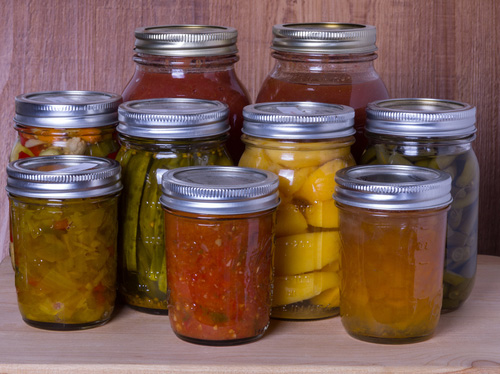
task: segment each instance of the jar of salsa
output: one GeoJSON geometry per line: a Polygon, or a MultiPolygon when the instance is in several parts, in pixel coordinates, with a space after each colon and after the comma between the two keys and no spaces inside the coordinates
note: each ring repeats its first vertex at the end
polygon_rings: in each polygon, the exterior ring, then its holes
{"type": "Polygon", "coordinates": [[[167,25],[136,28],[135,33],[135,72],[123,92],[124,101],[153,98],[170,97],[196,98],[221,101],[229,106],[230,139],[227,144],[228,150],[235,163],[239,160],[244,147],[240,140],[242,123],[242,108],[250,103],[247,91],[238,78],[234,68],[235,63],[239,60],[237,46],[237,30],[231,27],[198,25],[167,25]]]}
{"type": "Polygon", "coordinates": [[[279,176],[279,191],[281,202],[277,210],[274,296],[273,300],[272,317],[287,319],[318,319],[337,315],[339,307],[339,268],[340,246],[338,227],[338,213],[332,196],[335,185],[334,178],[336,171],[355,164],[349,148],[354,143],[354,110],[347,106],[310,102],[255,103],[244,108],[243,142],[247,146],[238,165],[268,170],[279,176]]]}
{"type": "Polygon", "coordinates": [[[376,58],[376,30],[375,26],[344,23],[296,23],[294,24],[278,24],[273,27],[272,55],[275,60],[274,67],[264,82],[258,94],[256,102],[286,101],[311,101],[347,105],[355,109],[355,143],[351,149],[354,157],[357,162],[366,145],[366,141],[363,132],[366,117],[365,108],[368,103],[375,100],[385,99],[389,97],[385,86],[375,69],[373,63],[376,58]]]}
{"type": "Polygon", "coordinates": [[[80,330],[102,325],[110,319],[114,308],[116,288],[118,213],[118,196],[122,188],[120,180],[120,165],[115,160],[77,155],[57,155],[22,159],[10,163],[7,168],[7,190],[9,198],[13,245],[13,258],[18,305],[23,319],[28,324],[35,327],[52,330],[80,330]]]}
{"type": "Polygon", "coordinates": [[[208,345],[232,345],[250,342],[260,338],[265,332],[269,324],[272,292],[275,210],[279,202],[277,176],[267,171],[248,168],[214,167],[190,167],[167,171],[163,177],[161,203],[165,211],[165,237],[167,260],[169,318],[173,330],[178,337],[189,342],[208,345]]]}
{"type": "Polygon", "coordinates": [[[343,326],[350,335],[361,340],[380,343],[404,343],[421,341],[431,337],[439,320],[442,301],[442,282],[446,232],[447,211],[451,202],[451,178],[447,173],[433,169],[402,165],[366,165],[346,168],[337,173],[335,179],[337,184],[334,197],[339,209],[340,234],[342,243],[341,256],[340,315],[343,326]]]}
{"type": "Polygon", "coordinates": [[[119,247],[121,256],[119,266],[120,292],[127,304],[137,310],[153,314],[167,314],[166,288],[167,290],[163,214],[159,201],[161,193],[161,176],[167,170],[181,166],[200,165],[233,165],[225,146],[229,130],[227,105],[217,101],[176,98],[166,98],[125,102],[119,108],[119,139],[122,145],[116,159],[121,163],[124,188],[121,199],[121,213],[119,247]]]}
{"type": "Polygon", "coordinates": [[[369,140],[369,146],[362,158],[362,164],[394,164],[423,166],[446,171],[452,178],[452,196],[454,200],[448,213],[448,222],[444,276],[443,311],[451,311],[459,308],[471,293],[475,281],[478,244],[479,179],[480,175],[479,165],[471,143],[475,138],[476,109],[469,104],[448,100],[410,98],[378,101],[370,104],[367,109],[367,122],[366,133],[369,140]]]}
{"type": "Polygon", "coordinates": [[[115,130],[117,123],[117,109],[122,100],[120,95],[110,93],[89,91],[50,91],[24,94],[17,96],[15,100],[15,108],[16,112],[14,120],[18,136],[10,155],[10,161],[35,156],[61,155],[68,154],[114,158],[119,147],[115,130]]]}

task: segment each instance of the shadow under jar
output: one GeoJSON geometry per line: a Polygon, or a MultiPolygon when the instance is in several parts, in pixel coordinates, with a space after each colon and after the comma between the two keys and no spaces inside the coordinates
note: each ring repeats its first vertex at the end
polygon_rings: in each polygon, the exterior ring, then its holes
{"type": "Polygon", "coordinates": [[[340,234],[342,243],[341,256],[340,314],[343,326],[350,335],[358,339],[372,342],[395,344],[421,341],[431,337],[439,321],[442,301],[442,281],[446,231],[446,217],[451,201],[451,177],[442,171],[412,166],[377,165],[348,167],[338,172],[335,179],[337,183],[334,197],[339,209],[340,234]]]}
{"type": "Polygon", "coordinates": [[[275,272],[272,317],[287,319],[315,319],[331,317],[338,314],[339,300],[339,273],[340,242],[338,227],[338,213],[332,196],[334,189],[334,176],[338,170],[355,164],[349,148],[354,141],[354,110],[347,106],[310,102],[255,103],[244,108],[243,140],[246,147],[238,166],[254,167],[271,171],[279,176],[279,190],[281,202],[277,210],[275,272]]]}
{"type": "Polygon", "coordinates": [[[362,157],[362,164],[417,165],[445,171],[452,177],[452,194],[453,200],[448,215],[447,235],[443,282],[444,286],[443,301],[443,311],[451,311],[459,308],[472,292],[476,273],[478,246],[479,179],[480,173],[478,161],[472,146],[475,136],[476,109],[469,104],[448,100],[410,98],[384,100],[368,104],[366,134],[370,145],[362,157]]]}
{"type": "Polygon", "coordinates": [[[276,207],[279,203],[277,176],[271,172],[250,168],[213,166],[179,168],[163,174],[161,203],[165,211],[165,240],[167,257],[168,295],[169,316],[172,329],[178,337],[189,342],[208,345],[232,345],[246,343],[259,339],[266,332],[270,319],[272,290],[275,214],[276,207]]]}
{"type": "Polygon", "coordinates": [[[310,101],[344,105],[352,107],[355,111],[355,137],[356,141],[352,147],[353,156],[357,162],[366,146],[366,140],[363,133],[366,118],[365,107],[371,101],[385,99],[389,97],[386,87],[374,67],[374,61],[377,57],[376,50],[376,27],[369,25],[330,22],[332,23],[310,23],[278,24],[273,27],[272,56],[275,61],[275,65],[261,86],[256,102],[296,101],[310,101]]]}
{"type": "Polygon", "coordinates": [[[166,292],[167,288],[163,213],[160,203],[162,174],[167,170],[183,166],[233,165],[225,147],[229,129],[227,105],[217,101],[177,98],[133,100],[122,104],[119,109],[119,124],[118,129],[121,148],[117,155],[117,160],[121,162],[124,188],[120,201],[120,209],[121,215],[119,241],[119,291],[127,304],[137,310],[153,314],[168,314],[166,292]]]}
{"type": "Polygon", "coordinates": [[[88,156],[45,156],[14,161],[7,166],[8,179],[7,188],[9,197],[15,280],[19,309],[25,322],[31,326],[52,330],[80,330],[102,325],[110,319],[114,308],[116,293],[116,286],[118,214],[118,195],[122,189],[119,163],[113,160],[88,156]]]}
{"type": "Polygon", "coordinates": [[[234,67],[239,58],[237,54],[237,30],[230,27],[207,25],[165,25],[159,26],[140,27],[135,30],[135,72],[122,94],[125,101],[155,98],[172,97],[194,98],[220,101],[227,104],[229,108],[230,139],[228,143],[228,150],[235,163],[239,160],[244,147],[240,139],[243,118],[241,114],[244,106],[250,103],[249,95],[237,76],[234,67]]]}

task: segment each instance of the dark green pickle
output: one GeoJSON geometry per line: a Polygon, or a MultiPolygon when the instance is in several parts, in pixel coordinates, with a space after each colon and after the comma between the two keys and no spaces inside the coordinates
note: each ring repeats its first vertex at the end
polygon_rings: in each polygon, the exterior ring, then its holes
{"type": "Polygon", "coordinates": [[[459,308],[469,296],[473,288],[475,278],[477,258],[479,191],[479,177],[480,173],[478,161],[471,144],[475,137],[475,109],[469,105],[451,101],[424,99],[396,99],[372,103],[369,107],[366,134],[370,143],[362,156],[360,164],[377,164],[414,165],[446,171],[452,178],[452,192],[453,201],[449,210],[443,283],[443,300],[442,311],[451,311],[459,308]],[[413,117],[407,122],[408,114],[422,115],[421,123],[413,117]],[[431,122],[424,120],[424,114],[434,114],[431,122]],[[412,121],[413,129],[406,127],[412,121]],[[393,119],[388,120],[390,112],[393,119]]]}
{"type": "Polygon", "coordinates": [[[120,205],[121,215],[119,242],[119,267],[120,293],[126,303],[135,309],[152,314],[167,314],[166,288],[167,289],[164,235],[164,215],[159,201],[161,194],[161,177],[165,171],[183,166],[232,165],[232,161],[226,150],[225,143],[228,137],[227,106],[218,102],[192,99],[154,99],[133,101],[123,104],[119,110],[120,123],[118,129],[121,146],[116,159],[122,164],[122,178],[124,186],[120,205]],[[141,121],[136,121],[136,113],[142,114],[141,121]]]}

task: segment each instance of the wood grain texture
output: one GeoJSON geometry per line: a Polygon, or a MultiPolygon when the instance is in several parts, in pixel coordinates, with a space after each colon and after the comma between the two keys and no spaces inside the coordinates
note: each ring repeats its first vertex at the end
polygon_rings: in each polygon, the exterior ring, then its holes
{"type": "MultiPolygon", "coordinates": [[[[56,89],[88,89],[121,92],[133,73],[134,65],[132,59],[135,27],[179,23],[214,24],[233,26],[239,30],[238,45],[241,59],[236,66],[237,73],[253,99],[273,63],[270,56],[271,30],[274,24],[288,22],[332,21],[367,23],[377,26],[379,54],[376,67],[393,97],[430,97],[463,101],[477,106],[478,134],[474,145],[481,167],[479,251],[485,254],[500,255],[500,232],[497,215],[500,210],[500,156],[498,123],[500,112],[500,28],[496,25],[500,19],[500,3],[496,0],[424,0],[420,1],[408,0],[182,0],[0,0],[0,34],[2,38],[0,45],[0,129],[2,136],[0,148],[0,168],[4,170],[15,135],[12,125],[14,110],[14,97],[20,93],[56,89]]],[[[0,198],[0,227],[1,259],[7,251],[8,227],[8,201],[3,192],[0,198]]],[[[4,191],[6,180],[5,173],[0,173],[0,190],[4,191]]]]}
{"type": "Polygon", "coordinates": [[[0,266],[0,357],[0,373],[10,374],[19,373],[39,374],[60,373],[105,373],[109,374],[204,373],[216,374],[233,373],[289,374],[360,373],[458,373],[479,374],[500,373],[500,315],[498,311],[500,307],[500,257],[479,256],[477,281],[471,296],[459,310],[442,315],[434,336],[425,342],[403,345],[385,345],[362,342],[348,336],[341,324],[340,318],[311,321],[284,321],[272,320],[270,327],[262,339],[246,345],[227,347],[210,347],[191,344],[180,340],[173,333],[167,317],[143,314],[126,307],[119,308],[110,322],[103,326],[83,331],[63,332],[45,331],[30,327],[22,321],[17,306],[13,269],[6,259],[0,266]]]}

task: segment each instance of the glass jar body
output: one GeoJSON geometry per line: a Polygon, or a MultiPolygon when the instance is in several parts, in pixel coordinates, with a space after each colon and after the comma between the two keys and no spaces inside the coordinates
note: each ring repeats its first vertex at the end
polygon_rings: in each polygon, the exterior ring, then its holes
{"type": "Polygon", "coordinates": [[[369,134],[369,146],[362,158],[362,164],[412,164],[446,171],[452,178],[452,194],[453,200],[448,215],[448,222],[443,282],[444,286],[443,299],[443,311],[451,311],[459,308],[471,293],[476,275],[478,230],[479,190],[480,170],[476,155],[471,146],[474,136],[457,139],[409,139],[402,137],[369,134]]]}
{"type": "Polygon", "coordinates": [[[66,154],[75,155],[88,155],[92,156],[114,158],[119,148],[117,137],[115,129],[116,125],[91,128],[44,128],[15,124],[18,135],[10,156],[10,161],[14,161],[21,158],[66,154]]]}
{"type": "Polygon", "coordinates": [[[289,101],[311,101],[346,105],[355,109],[355,117],[356,141],[352,148],[353,157],[358,160],[366,146],[366,141],[364,135],[364,127],[366,120],[365,108],[369,102],[388,98],[388,92],[383,82],[373,66],[373,61],[378,56],[374,53],[359,55],[321,55],[297,54],[286,52],[273,52],[275,64],[259,91],[256,102],[289,101]]]}
{"type": "Polygon", "coordinates": [[[243,151],[244,147],[240,139],[243,120],[242,113],[243,107],[251,103],[246,89],[237,77],[234,67],[239,58],[235,55],[203,57],[188,57],[159,56],[143,54],[136,54],[134,59],[136,66],[134,74],[122,93],[124,101],[168,97],[178,97],[217,100],[227,104],[230,110],[229,121],[231,128],[227,148],[233,159],[236,163],[243,151]]]}
{"type": "Polygon", "coordinates": [[[348,333],[358,339],[381,343],[404,343],[425,340],[431,336],[439,320],[442,301],[442,286],[443,264],[446,233],[446,217],[448,208],[418,211],[381,211],[358,208],[339,204],[340,235],[342,240],[341,261],[342,273],[340,290],[341,294],[340,309],[341,322],[348,333]]]}
{"type": "Polygon", "coordinates": [[[10,195],[10,213],[14,254],[13,259],[19,308],[25,322],[35,327],[53,330],[78,330],[102,325],[110,319],[114,308],[116,293],[116,285],[118,213],[118,196],[78,199],[54,200],[28,198],[10,195]]]}
{"type": "Polygon", "coordinates": [[[231,345],[245,343],[256,340],[262,336],[268,327],[270,318],[273,270],[272,263],[274,244],[275,209],[254,213],[238,215],[200,215],[176,211],[165,208],[165,239],[167,252],[168,300],[169,316],[172,328],[176,335],[182,339],[194,343],[210,345],[231,345]]]}
{"type": "Polygon", "coordinates": [[[116,158],[122,166],[122,179],[124,187],[120,205],[122,219],[120,223],[119,245],[121,257],[119,263],[120,293],[128,305],[140,311],[155,314],[167,314],[166,288],[167,290],[164,233],[164,225],[163,212],[160,204],[161,188],[161,177],[164,171],[182,166],[209,165],[233,165],[225,147],[227,134],[218,137],[193,141],[163,141],[134,138],[119,135],[122,146],[116,158]]]}
{"type": "Polygon", "coordinates": [[[258,138],[244,135],[245,151],[238,166],[252,167],[271,171],[279,176],[279,192],[281,202],[277,210],[275,268],[276,275],[274,287],[272,317],[287,319],[314,319],[330,317],[338,314],[339,300],[339,266],[340,246],[338,228],[338,213],[332,196],[335,185],[334,178],[336,171],[355,164],[350,149],[354,137],[329,140],[309,141],[294,141],[258,138]]]}

